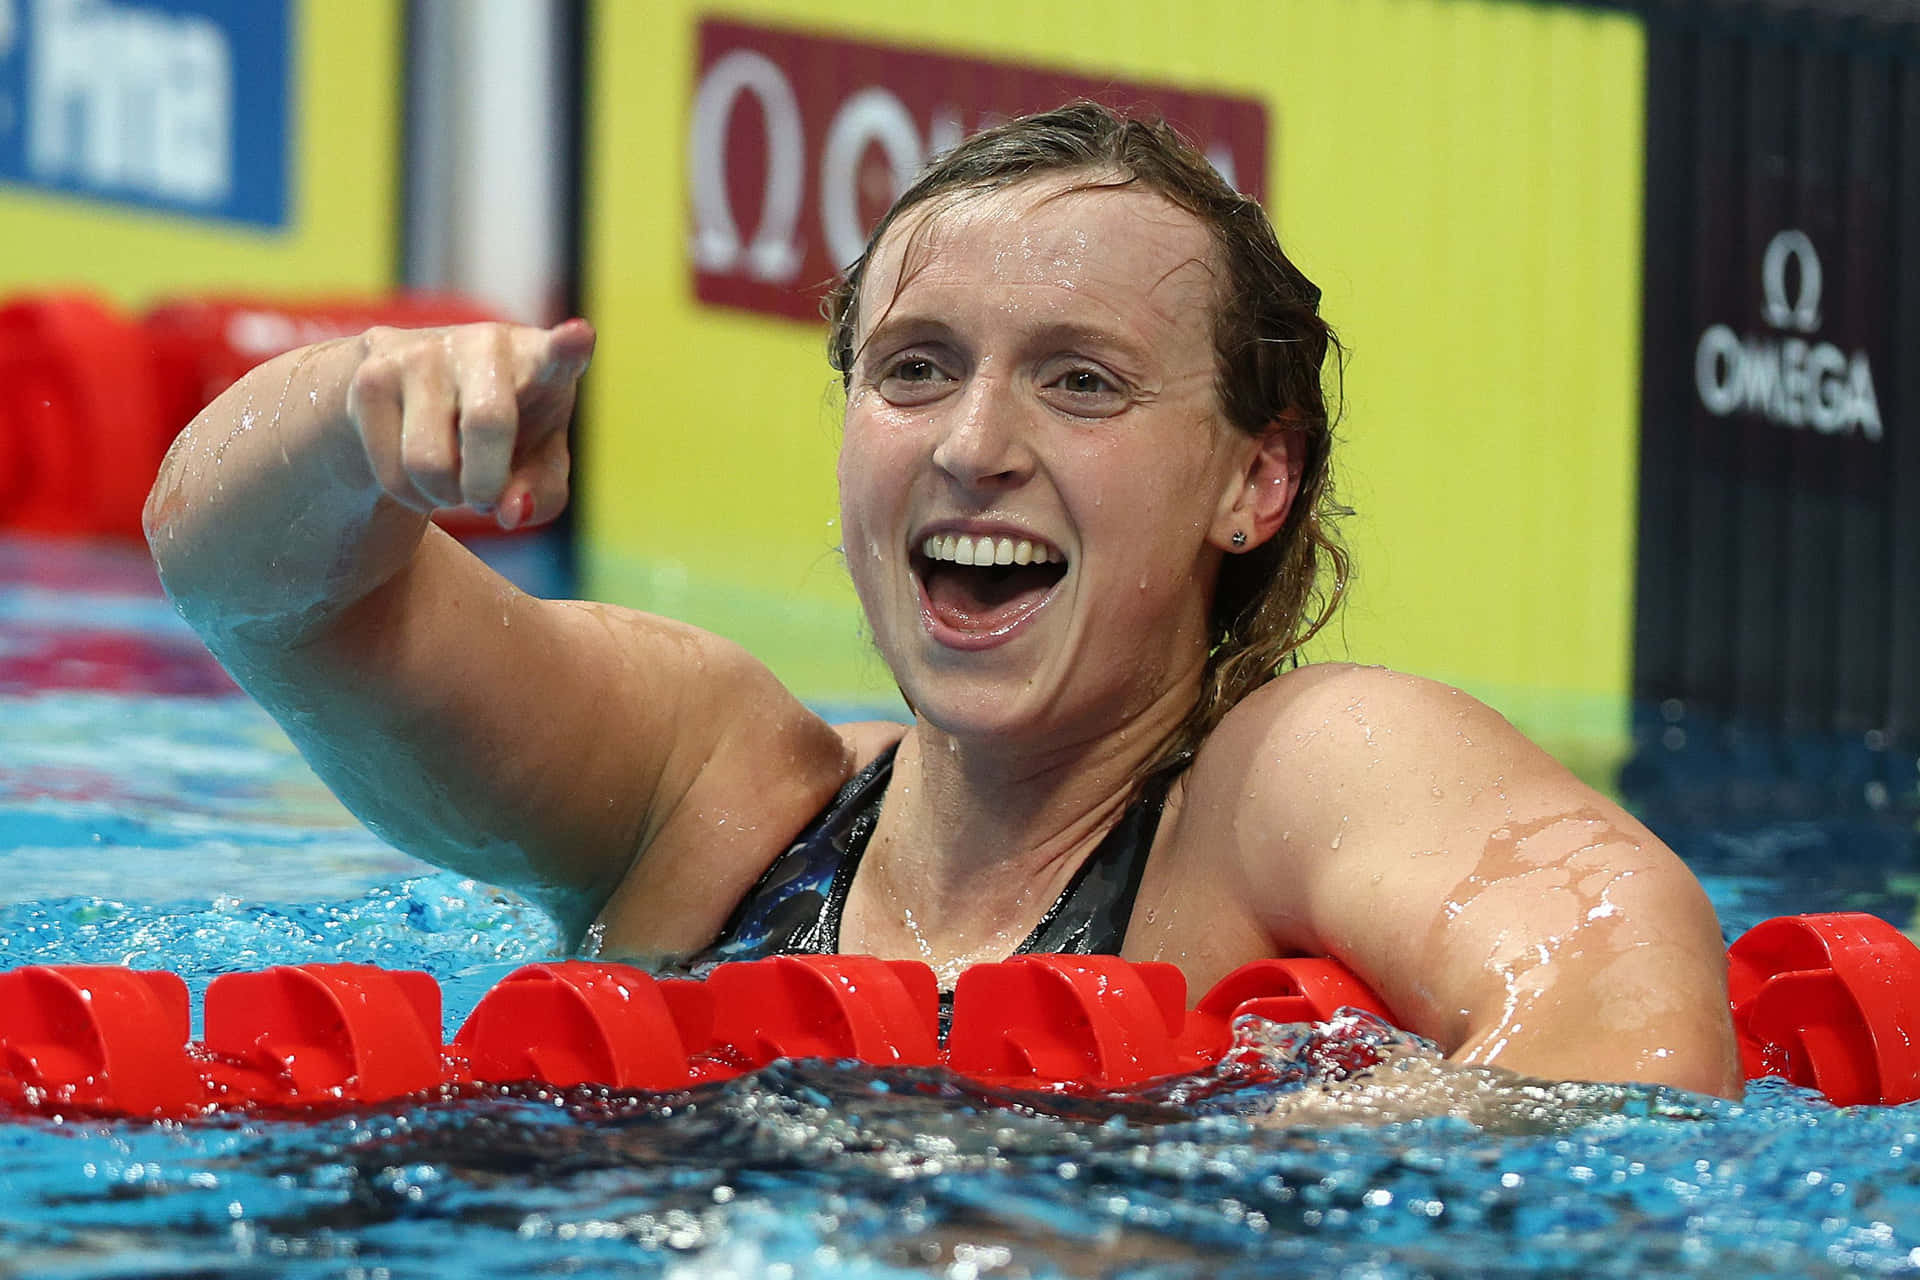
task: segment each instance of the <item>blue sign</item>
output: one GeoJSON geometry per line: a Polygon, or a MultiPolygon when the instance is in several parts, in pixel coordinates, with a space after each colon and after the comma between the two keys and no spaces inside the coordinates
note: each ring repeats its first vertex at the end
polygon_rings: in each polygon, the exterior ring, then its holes
{"type": "Polygon", "coordinates": [[[280,228],[287,222],[290,115],[290,0],[0,0],[0,181],[209,219],[280,228]]]}

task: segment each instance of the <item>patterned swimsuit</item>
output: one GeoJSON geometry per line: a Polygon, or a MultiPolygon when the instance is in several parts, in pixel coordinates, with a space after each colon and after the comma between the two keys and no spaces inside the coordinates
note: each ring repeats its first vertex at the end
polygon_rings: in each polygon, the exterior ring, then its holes
{"type": "MultiPolygon", "coordinates": [[[[837,953],[845,901],[880,812],[896,752],[890,747],[843,787],[834,800],[773,863],[741,901],[712,945],[692,961],[695,966],[788,953],[837,953]]],[[[1015,953],[1116,954],[1120,952],[1168,791],[1177,769],[1156,773],[1075,875],[1015,953]]]]}

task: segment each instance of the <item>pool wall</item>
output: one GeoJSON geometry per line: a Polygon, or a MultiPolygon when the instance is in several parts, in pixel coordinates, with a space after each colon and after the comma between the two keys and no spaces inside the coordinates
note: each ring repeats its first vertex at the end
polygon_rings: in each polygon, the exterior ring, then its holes
{"type": "MultiPolygon", "coordinates": [[[[827,0],[756,0],[715,15],[689,0],[554,3],[531,66],[562,45],[575,63],[547,80],[579,87],[579,153],[557,110],[544,169],[578,177],[580,301],[603,335],[584,403],[577,533],[584,591],[695,621],[743,641],[813,702],[864,713],[902,709],[866,639],[841,561],[832,482],[840,406],[814,309],[819,289],[922,158],[999,115],[1083,95],[1167,113],[1272,210],[1289,250],[1319,282],[1350,353],[1336,469],[1356,571],[1344,613],[1311,654],[1404,666],[1478,692],[1591,777],[1605,776],[1629,746],[1631,701],[1764,729],[1839,734],[1913,750],[1920,709],[1920,447],[1907,422],[1920,388],[1920,187],[1920,10],[1879,0],[1282,1],[1268,5],[996,0],[964,9],[912,0],[856,16],[827,0]]],[[[438,44],[459,33],[394,0],[125,0],[101,6],[30,5],[0,36],[0,99],[21,104],[16,127],[0,130],[0,234],[33,250],[0,263],[0,289],[33,294],[82,287],[117,305],[240,289],[296,306],[308,294],[381,293],[400,270],[402,213],[431,222],[437,111],[483,126],[438,44]],[[150,83],[172,57],[210,72],[150,83]],[[123,108],[160,93],[152,118],[123,108]]],[[[119,465],[115,527],[128,532],[165,432],[125,448],[70,427],[137,416],[63,385],[133,387],[144,353],[75,338],[101,368],[44,360],[6,310],[0,439],[61,444],[3,468],[0,523],[44,531],[86,527],[85,466],[119,465]]]]}

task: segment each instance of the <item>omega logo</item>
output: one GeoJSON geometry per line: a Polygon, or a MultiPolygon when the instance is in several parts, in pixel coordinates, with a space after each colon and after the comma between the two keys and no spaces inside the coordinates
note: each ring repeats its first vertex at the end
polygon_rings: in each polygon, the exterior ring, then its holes
{"type": "MultiPolygon", "coordinates": [[[[1701,404],[1718,418],[1740,413],[1760,416],[1780,426],[1812,429],[1824,435],[1859,433],[1869,441],[1880,442],[1884,431],[1866,351],[1845,352],[1831,342],[1812,342],[1807,337],[1739,334],[1726,324],[1714,324],[1703,332],[1696,347],[1695,382],[1701,404]]],[[[1776,333],[1814,335],[1820,329],[1823,279],[1819,257],[1810,236],[1791,228],[1773,236],[1760,263],[1765,321],[1776,333]],[[1798,288],[1789,288],[1790,264],[1798,288]]]]}
{"type": "Polygon", "coordinates": [[[1823,281],[1819,258],[1810,238],[1798,229],[1779,232],[1769,243],[1761,262],[1766,321],[1776,329],[1793,329],[1806,333],[1816,332],[1820,324],[1819,305],[1823,281]],[[1790,304],[1787,290],[1786,269],[1789,258],[1797,263],[1800,280],[1800,297],[1790,304]]]}
{"type": "Polygon", "coordinates": [[[1034,64],[957,55],[942,49],[866,42],[834,35],[705,16],[701,19],[685,141],[689,223],[685,251],[697,300],[818,323],[818,288],[858,257],[873,223],[932,157],[948,151],[972,132],[1009,117],[1082,97],[1103,100],[1181,120],[1204,122],[1197,139],[1227,182],[1263,192],[1268,148],[1265,106],[1258,101],[1086,75],[1034,64]]]}
{"type": "Polygon", "coordinates": [[[802,256],[793,241],[804,189],[803,160],[804,147],[799,106],[785,73],[771,60],[752,50],[733,50],[717,61],[702,80],[695,100],[690,141],[695,220],[694,261],[704,271],[731,272],[742,267],[756,280],[788,281],[798,269],[802,256]],[[768,151],[760,226],[744,250],[726,187],[725,145],[727,125],[740,96],[749,92],[757,99],[766,123],[768,151]]]}
{"type": "MultiPolygon", "coordinates": [[[[799,274],[804,257],[799,235],[807,184],[805,135],[800,104],[784,69],[753,49],[734,49],[717,60],[702,79],[695,98],[690,141],[695,227],[692,258],[699,269],[719,273],[742,273],[755,280],[788,284],[799,274]],[[767,149],[759,224],[744,242],[727,190],[726,137],[731,117],[746,95],[754,99],[765,122],[767,149]]],[[[937,114],[925,144],[909,109],[887,87],[869,86],[854,92],[838,105],[827,128],[817,177],[819,226],[833,264],[851,263],[864,248],[866,233],[858,206],[861,161],[869,147],[878,147],[890,171],[894,195],[905,188],[929,157],[962,141],[961,119],[950,110],[937,114]]]]}

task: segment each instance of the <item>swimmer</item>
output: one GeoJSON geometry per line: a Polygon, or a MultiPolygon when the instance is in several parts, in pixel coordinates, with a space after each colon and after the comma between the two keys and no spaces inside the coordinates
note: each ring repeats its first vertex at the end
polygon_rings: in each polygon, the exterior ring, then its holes
{"type": "Polygon", "coordinates": [[[147,537],[174,603],[352,811],[401,850],[533,896],[600,955],[709,958],[821,949],[927,961],[947,985],[963,967],[1027,949],[1102,951],[1178,965],[1195,991],[1257,957],[1337,956],[1453,1060],[1560,1079],[1657,1082],[1728,1095],[1740,1087],[1718,923],[1700,884],[1653,835],[1470,696],[1379,667],[1291,660],[1337,604],[1346,566],[1331,524],[1329,380],[1340,355],[1311,283],[1282,253],[1266,217],[1170,130],[1081,104],[994,127],[939,158],[895,204],[830,299],[829,355],[846,393],[838,474],[845,559],[878,649],[914,713],[911,725],[827,725],[738,646],[682,623],[609,605],[528,598],[428,520],[442,508],[487,513],[509,530],[552,519],[568,500],[568,423],[595,338],[588,323],[372,332],[276,357],[230,388],[184,431],[165,460],[146,507],[147,537]]]}

